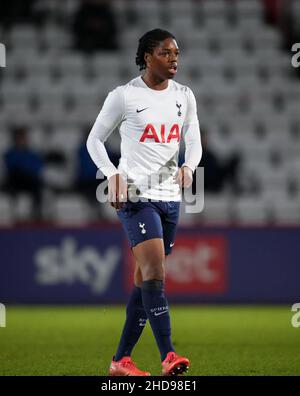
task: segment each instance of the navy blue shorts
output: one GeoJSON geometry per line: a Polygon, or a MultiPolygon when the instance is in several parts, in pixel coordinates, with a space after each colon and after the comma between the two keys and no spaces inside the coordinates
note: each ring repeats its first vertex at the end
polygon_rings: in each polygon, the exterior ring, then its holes
{"type": "Polygon", "coordinates": [[[164,240],[165,253],[166,255],[170,254],[175,241],[176,230],[179,217],[180,202],[176,201],[152,201],[142,202],[144,201],[133,202],[127,201],[121,209],[117,211],[117,214],[127,235],[129,242],[131,248],[144,241],[155,238],[160,238],[164,240]]]}

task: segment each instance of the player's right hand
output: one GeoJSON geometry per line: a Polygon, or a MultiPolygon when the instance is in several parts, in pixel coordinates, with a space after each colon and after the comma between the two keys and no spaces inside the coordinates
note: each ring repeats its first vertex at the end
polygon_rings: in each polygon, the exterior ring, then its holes
{"type": "Polygon", "coordinates": [[[127,200],[128,192],[128,186],[126,182],[120,174],[116,174],[112,176],[111,176],[108,181],[108,199],[112,207],[113,207],[118,210],[121,209],[124,204],[127,200]]]}

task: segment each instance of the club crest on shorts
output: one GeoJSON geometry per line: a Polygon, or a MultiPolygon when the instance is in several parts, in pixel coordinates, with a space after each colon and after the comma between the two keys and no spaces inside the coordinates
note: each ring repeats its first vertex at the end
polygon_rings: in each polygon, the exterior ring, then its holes
{"type": "Polygon", "coordinates": [[[145,225],[145,223],[143,223],[139,222],[139,226],[141,229],[141,233],[144,234],[146,233],[146,230],[144,229],[145,225]]]}

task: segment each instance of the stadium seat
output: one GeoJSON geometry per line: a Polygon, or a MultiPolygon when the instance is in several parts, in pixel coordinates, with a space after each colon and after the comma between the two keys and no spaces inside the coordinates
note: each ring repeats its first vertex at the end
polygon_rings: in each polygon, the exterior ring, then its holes
{"type": "Polygon", "coordinates": [[[216,126],[211,132],[208,137],[209,145],[218,156],[219,158],[223,160],[227,158],[239,149],[239,141],[236,135],[229,131],[229,133],[224,135],[218,131],[219,126],[216,126]]]}
{"type": "Polygon", "coordinates": [[[204,208],[203,212],[200,216],[203,220],[206,223],[218,225],[223,225],[230,223],[232,215],[231,210],[230,198],[226,195],[221,195],[221,196],[204,193],[204,208]]]}
{"type": "Polygon", "coordinates": [[[273,215],[275,223],[279,225],[288,225],[299,224],[300,220],[300,205],[299,196],[294,197],[290,197],[286,194],[279,194],[277,190],[272,196],[270,194],[270,205],[273,211],[273,215]]]}
{"type": "Polygon", "coordinates": [[[250,28],[251,29],[262,29],[264,26],[262,16],[260,15],[252,14],[254,15],[248,14],[243,14],[239,16],[238,21],[238,28],[242,31],[248,32],[250,28]]]}
{"type": "Polygon", "coordinates": [[[202,2],[202,6],[204,17],[207,18],[213,17],[214,18],[223,18],[226,14],[228,10],[229,6],[230,5],[222,0],[216,0],[214,1],[206,1],[202,2]]]}
{"type": "Polygon", "coordinates": [[[6,151],[10,146],[11,142],[11,135],[9,130],[3,128],[5,127],[3,125],[1,128],[0,151],[0,155],[6,151]]]}
{"type": "Polygon", "coordinates": [[[223,31],[230,29],[230,26],[227,20],[223,18],[207,18],[206,20],[205,18],[204,27],[206,30],[212,34],[219,34],[223,31]]]}
{"type": "Polygon", "coordinates": [[[24,193],[17,195],[14,199],[14,217],[15,221],[21,222],[26,221],[30,221],[32,217],[33,213],[33,202],[32,198],[29,194],[24,193]]]}
{"type": "Polygon", "coordinates": [[[241,1],[236,1],[234,2],[237,13],[238,18],[245,16],[243,15],[257,16],[261,16],[263,11],[263,6],[261,1],[259,0],[239,0],[241,1]]]}
{"type": "MultiPolygon", "coordinates": [[[[178,41],[182,46],[183,49],[183,37],[185,36],[181,36],[181,32],[184,31],[188,26],[191,32],[194,28],[194,21],[191,14],[183,14],[185,15],[180,15],[180,18],[177,17],[179,16],[173,15],[173,17],[169,17],[168,24],[168,28],[175,36],[178,41]]],[[[185,40],[185,45],[189,46],[189,44],[188,40],[185,40]]]]}
{"type": "Polygon", "coordinates": [[[48,138],[48,149],[56,151],[61,151],[66,155],[70,155],[75,154],[83,138],[83,134],[81,130],[76,128],[65,127],[67,128],[58,128],[52,133],[50,138],[48,138]]]}
{"type": "Polygon", "coordinates": [[[263,225],[268,223],[269,218],[268,207],[267,203],[263,199],[263,197],[252,197],[241,197],[235,200],[234,211],[234,217],[238,223],[243,224],[263,225]]]}
{"type": "Polygon", "coordinates": [[[40,46],[41,44],[44,48],[59,49],[68,49],[71,47],[72,43],[72,34],[65,29],[62,29],[58,26],[55,24],[47,24],[40,32],[39,36],[40,46]]]}
{"type": "Polygon", "coordinates": [[[7,195],[2,193],[0,193],[0,225],[3,226],[10,226],[14,223],[13,204],[11,198],[7,195]]]}
{"type": "Polygon", "coordinates": [[[274,47],[278,48],[281,46],[282,42],[282,37],[277,29],[263,25],[263,29],[257,29],[256,33],[253,35],[254,34],[249,34],[248,36],[248,40],[253,43],[254,50],[258,47],[265,48],[270,47],[274,47]]]}
{"type": "Polygon", "coordinates": [[[168,3],[167,12],[171,14],[172,17],[178,17],[184,15],[184,16],[188,15],[192,15],[193,9],[193,4],[192,0],[186,0],[183,2],[180,0],[175,0],[168,3]]]}
{"type": "Polygon", "coordinates": [[[64,191],[69,189],[72,185],[74,177],[74,169],[71,169],[70,163],[67,168],[64,164],[63,166],[55,165],[46,165],[43,170],[42,177],[45,184],[50,188],[64,191]]]}
{"type": "Polygon", "coordinates": [[[45,144],[46,141],[48,141],[47,134],[41,127],[32,127],[29,131],[28,137],[29,139],[29,146],[36,150],[40,153],[43,153],[48,150],[48,144],[45,144]]]}
{"type": "Polygon", "coordinates": [[[99,53],[94,55],[92,58],[92,65],[91,65],[94,73],[99,76],[115,75],[118,74],[120,66],[123,60],[122,59],[119,53],[108,53],[102,52],[104,53],[99,53]]]}
{"type": "Polygon", "coordinates": [[[57,197],[53,205],[53,222],[59,225],[83,225],[87,223],[91,220],[91,212],[90,208],[85,199],[80,196],[73,194],[70,194],[57,197]]]}
{"type": "Polygon", "coordinates": [[[10,102],[6,101],[3,107],[3,111],[4,117],[3,117],[8,125],[22,125],[26,124],[30,125],[32,120],[32,114],[29,103],[25,101],[25,102],[20,101],[16,102],[10,102]]]}
{"type": "Polygon", "coordinates": [[[12,30],[10,34],[10,41],[12,48],[22,48],[27,49],[31,47],[33,48],[37,48],[38,40],[38,35],[36,30],[33,26],[25,25],[16,25],[12,30]]]}
{"type": "Polygon", "coordinates": [[[86,64],[86,60],[83,54],[75,52],[71,52],[62,51],[62,53],[57,55],[56,62],[56,66],[61,73],[65,76],[69,76],[73,74],[79,75],[83,75],[85,70],[86,64]]]}

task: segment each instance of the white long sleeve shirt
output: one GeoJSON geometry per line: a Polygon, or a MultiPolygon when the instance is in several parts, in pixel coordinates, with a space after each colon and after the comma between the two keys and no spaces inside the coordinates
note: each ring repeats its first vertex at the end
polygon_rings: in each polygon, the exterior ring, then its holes
{"type": "Polygon", "coordinates": [[[127,178],[129,197],[137,196],[155,200],[170,201],[182,200],[179,186],[173,179],[178,170],[178,160],[180,141],[183,137],[185,144],[185,160],[184,164],[194,171],[200,161],[202,153],[199,124],[197,113],[196,101],[191,89],[172,80],[168,80],[168,87],[163,90],[156,90],[149,88],[140,76],[130,81],[126,85],[120,86],[109,93],[90,133],[87,142],[87,148],[92,159],[105,176],[110,177],[118,172],[127,178]],[[121,138],[121,156],[118,169],[113,165],[108,156],[104,143],[113,130],[118,127],[121,138]]]}

